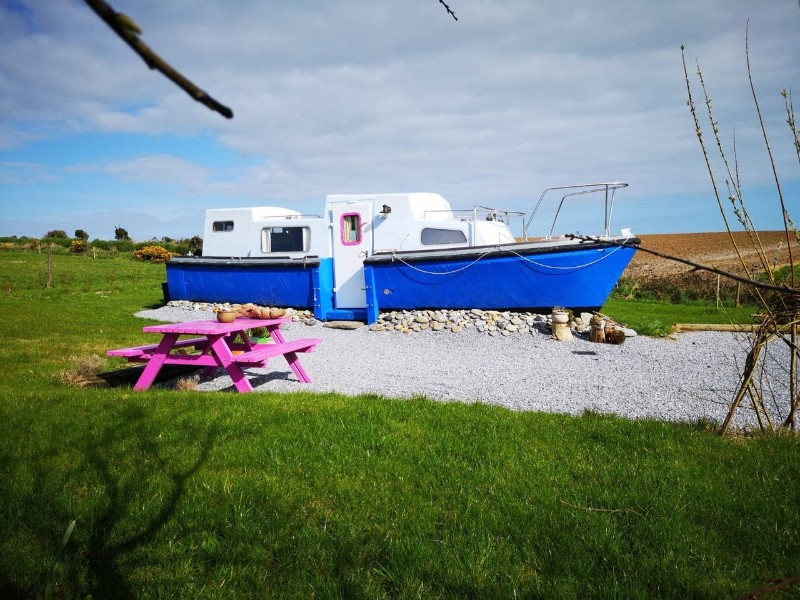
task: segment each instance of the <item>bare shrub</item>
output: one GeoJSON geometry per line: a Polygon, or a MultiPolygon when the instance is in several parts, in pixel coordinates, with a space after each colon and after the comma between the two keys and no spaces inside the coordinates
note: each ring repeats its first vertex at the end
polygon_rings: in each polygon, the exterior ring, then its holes
{"type": "Polygon", "coordinates": [[[182,377],[177,380],[175,387],[176,390],[181,391],[192,391],[196,389],[199,383],[199,375],[191,375],[193,376],[182,377]]]}
{"type": "MultiPolygon", "coordinates": [[[[689,106],[717,204],[742,270],[747,276],[745,281],[760,307],[760,325],[749,340],[750,345],[738,389],[732,401],[727,415],[720,429],[721,435],[727,431],[740,404],[747,398],[762,430],[778,431],[795,430],[798,404],[798,325],[800,321],[800,291],[795,284],[795,260],[790,248],[800,237],[786,207],[784,194],[754,84],[750,65],[749,36],[745,36],[745,54],[750,90],[765,149],[772,172],[778,209],[783,222],[786,246],[789,251],[787,268],[777,264],[775,257],[769,255],[748,209],[742,184],[734,136],[731,152],[725,148],[700,66],[696,69],[712,139],[723,166],[723,178],[719,177],[712,166],[699,115],[693,97],[691,84],[682,47],[683,63],[689,106]],[[776,396],[774,384],[765,365],[769,357],[769,345],[777,341],[784,343],[788,348],[788,364],[785,369],[785,396],[781,399],[776,396]],[[738,223],[746,234],[746,241],[741,245],[733,234],[733,223],[738,223]],[[748,254],[756,256],[756,268],[744,257],[748,254]],[[750,253],[743,252],[743,246],[749,246],[750,253]],[[718,181],[724,180],[725,192],[718,181]]],[[[800,145],[790,93],[783,91],[784,106],[797,157],[800,162],[800,145]]]]}
{"type": "Polygon", "coordinates": [[[97,374],[103,368],[105,363],[103,358],[98,355],[90,355],[86,356],[71,356],[69,360],[72,363],[70,367],[62,371],[59,375],[62,382],[69,387],[99,387],[107,385],[105,381],[98,377],[97,374]]]}

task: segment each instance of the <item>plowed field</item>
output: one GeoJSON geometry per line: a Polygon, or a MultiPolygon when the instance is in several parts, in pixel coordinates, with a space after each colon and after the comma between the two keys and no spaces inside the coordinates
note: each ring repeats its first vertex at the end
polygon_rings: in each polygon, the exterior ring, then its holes
{"type": "MultiPolygon", "coordinates": [[[[697,263],[739,273],[743,271],[729,234],[725,232],[711,232],[709,233],[640,235],[642,246],[659,252],[691,260],[697,263]]],[[[623,276],[638,280],[658,279],[687,273],[691,270],[689,266],[639,251],[635,255],[623,276]]],[[[758,237],[768,260],[777,265],[789,264],[789,252],[785,231],[767,231],[758,233],[758,237]]],[[[762,271],[754,244],[745,232],[735,232],[734,238],[745,261],[757,271],[762,271]]],[[[792,238],[791,251],[796,263],[800,258],[800,245],[792,238]]]]}

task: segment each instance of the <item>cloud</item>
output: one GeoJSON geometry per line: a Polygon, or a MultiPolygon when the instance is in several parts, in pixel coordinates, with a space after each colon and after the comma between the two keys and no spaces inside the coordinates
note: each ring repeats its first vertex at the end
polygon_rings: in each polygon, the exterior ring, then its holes
{"type": "Polygon", "coordinates": [[[48,166],[41,163],[6,161],[0,163],[0,185],[20,185],[34,183],[52,183],[60,180],[58,174],[53,172],[48,166]]]}
{"type": "MultiPolygon", "coordinates": [[[[72,177],[102,174],[119,185],[145,184],[171,198],[191,196],[208,203],[273,203],[272,198],[310,204],[333,192],[438,190],[458,203],[510,201],[522,209],[546,186],[596,179],[622,179],[632,182],[626,193],[643,198],[702,196],[710,187],[688,110],[680,46],[685,43],[689,73],[695,86],[695,57],[701,65],[726,142],[735,128],[742,173],[751,186],[770,181],[745,72],[744,35],[749,18],[752,70],[770,131],[786,132],[780,90],[799,80],[800,10],[793,1],[753,4],[744,0],[677,0],[671,3],[578,0],[559,4],[513,0],[460,0],[452,5],[460,19],[454,23],[434,0],[403,2],[342,1],[205,3],[185,0],[114,0],[115,8],[134,17],[144,31],[143,40],[186,76],[236,112],[229,122],[193,101],[160,74],[149,70],[82,2],[28,1],[0,8],[0,149],[25,149],[32,141],[93,134],[113,144],[117,133],[154,139],[152,152],[132,151],[123,161],[99,155],[66,171],[72,177]],[[167,134],[179,137],[208,136],[233,159],[224,165],[154,141],[167,134]]],[[[785,178],[797,179],[796,159],[784,137],[776,135],[776,160],[785,178]]],[[[687,219],[699,209],[697,201],[681,204],[687,219]]],[[[20,175],[7,169],[5,183],[20,175]]]]}
{"type": "Polygon", "coordinates": [[[210,177],[210,170],[199,165],[175,156],[165,155],[146,155],[131,160],[109,161],[102,161],[73,165],[64,169],[66,173],[97,172],[114,176],[124,181],[189,187],[200,186],[210,177]]]}

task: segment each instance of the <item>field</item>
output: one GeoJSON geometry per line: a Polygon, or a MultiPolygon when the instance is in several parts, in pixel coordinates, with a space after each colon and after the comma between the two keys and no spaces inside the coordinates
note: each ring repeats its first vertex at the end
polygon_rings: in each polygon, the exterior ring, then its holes
{"type": "MultiPolygon", "coordinates": [[[[740,273],[742,268],[729,236],[725,231],[687,234],[649,234],[640,236],[642,246],[663,253],[680,257],[709,266],[740,273]]],[[[624,275],[637,280],[644,280],[687,273],[691,267],[642,252],[637,252],[624,275]]],[[[789,248],[784,231],[765,231],[757,234],[765,250],[767,257],[779,265],[789,264],[789,248]]],[[[748,264],[759,270],[758,262],[751,241],[745,232],[735,232],[734,238],[748,264]]],[[[800,256],[800,246],[795,239],[790,248],[796,260],[800,256]]]]}
{"type": "MultiPolygon", "coordinates": [[[[620,280],[604,310],[617,309],[616,301],[648,303],[655,302],[657,311],[668,305],[684,307],[690,305],[702,305],[726,313],[710,314],[707,323],[724,323],[726,319],[733,322],[746,323],[745,315],[757,313],[760,302],[751,288],[732,279],[681,263],[656,256],[640,250],[636,254],[620,280]]],[[[663,254],[675,256],[742,276],[761,276],[765,270],[756,253],[754,244],[743,231],[733,235],[749,272],[742,267],[728,234],[723,232],[710,233],[641,235],[641,246],[663,254]]],[[[764,250],[764,263],[781,268],[789,264],[789,249],[796,261],[800,254],[800,246],[794,238],[789,248],[784,232],[769,231],[757,233],[764,250]]],[[[644,323],[645,331],[651,334],[663,333],[676,323],[693,322],[681,320],[676,314],[659,321],[660,325],[653,330],[644,323]]],[[[630,312],[627,307],[620,307],[625,317],[642,326],[642,322],[637,319],[637,313],[651,312],[652,307],[643,305],[630,312]]],[[[788,276],[788,269],[784,268],[776,272],[778,279],[788,276]]]]}
{"type": "MultiPolygon", "coordinates": [[[[136,310],[160,305],[163,266],[136,262],[123,253],[98,258],[61,254],[52,257],[52,288],[46,288],[46,256],[31,252],[0,252],[0,570],[0,598],[508,598],[730,598],[764,588],[773,580],[800,575],[800,445],[796,436],[715,436],[708,423],[671,424],[655,421],[633,421],[590,413],[579,417],[518,412],[482,405],[329,394],[236,394],[156,389],[134,394],[129,388],[83,388],[69,375],[73,359],[103,355],[105,349],[144,342],[136,310]]],[[[787,588],[771,598],[797,598],[797,588],[787,588]]],[[[120,366],[103,358],[104,368],[120,366]]]]}

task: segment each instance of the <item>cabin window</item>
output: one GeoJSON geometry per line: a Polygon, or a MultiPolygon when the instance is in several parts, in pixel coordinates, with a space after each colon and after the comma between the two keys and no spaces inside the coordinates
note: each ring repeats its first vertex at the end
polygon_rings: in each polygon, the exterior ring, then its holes
{"type": "Polygon", "coordinates": [[[350,213],[342,215],[341,219],[342,243],[345,245],[358,245],[361,241],[361,216],[357,213],[350,213]]]}
{"type": "Polygon", "coordinates": [[[212,232],[226,232],[233,231],[234,227],[234,221],[213,221],[212,232]]]}
{"type": "Polygon", "coordinates": [[[261,236],[261,252],[268,253],[305,252],[309,251],[310,241],[310,231],[308,227],[269,227],[262,229],[261,236]]]}
{"type": "Polygon", "coordinates": [[[434,245],[457,244],[466,243],[467,239],[465,233],[460,230],[456,230],[436,228],[423,228],[421,234],[421,243],[424,245],[434,245]]]}

